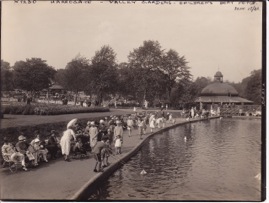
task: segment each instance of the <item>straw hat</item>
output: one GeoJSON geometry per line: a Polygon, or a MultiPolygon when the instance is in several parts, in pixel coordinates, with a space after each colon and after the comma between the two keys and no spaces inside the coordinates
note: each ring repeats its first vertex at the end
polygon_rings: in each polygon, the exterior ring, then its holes
{"type": "Polygon", "coordinates": [[[75,125],[76,124],[78,119],[74,118],[76,119],[73,119],[67,124],[67,128],[69,128],[75,125]]]}
{"type": "Polygon", "coordinates": [[[25,137],[22,135],[21,134],[18,138],[19,141],[25,140],[27,138],[25,137]]]}
{"type": "Polygon", "coordinates": [[[104,120],[101,119],[100,122],[100,124],[105,122],[104,121],[104,120]]]}
{"type": "Polygon", "coordinates": [[[92,123],[89,121],[88,120],[87,125],[90,125],[92,123]]]}
{"type": "Polygon", "coordinates": [[[92,125],[95,125],[95,122],[93,121],[89,123],[92,125]]]}
{"type": "Polygon", "coordinates": [[[122,122],[118,120],[117,119],[116,124],[120,124],[122,122]]]}

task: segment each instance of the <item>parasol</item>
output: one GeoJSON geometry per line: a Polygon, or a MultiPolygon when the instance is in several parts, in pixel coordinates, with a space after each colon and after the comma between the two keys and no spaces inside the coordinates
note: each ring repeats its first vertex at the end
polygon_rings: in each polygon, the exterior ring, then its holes
{"type": "Polygon", "coordinates": [[[73,119],[67,124],[67,128],[69,128],[75,125],[76,124],[78,119],[74,118],[76,119],[73,119]]]}

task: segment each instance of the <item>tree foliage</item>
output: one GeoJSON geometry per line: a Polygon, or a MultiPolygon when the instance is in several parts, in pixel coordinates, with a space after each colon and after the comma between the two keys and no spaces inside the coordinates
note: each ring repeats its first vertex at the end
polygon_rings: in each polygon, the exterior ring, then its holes
{"type": "Polygon", "coordinates": [[[203,89],[204,88],[212,82],[211,78],[207,77],[196,77],[198,78],[194,81],[198,94],[201,93],[201,92],[203,89]]]}
{"type": "MultiPolygon", "coordinates": [[[[202,89],[212,82],[211,78],[199,77],[193,82],[188,62],[185,56],[180,56],[176,50],[170,49],[167,52],[163,49],[158,41],[149,40],[144,42],[141,46],[132,50],[128,56],[128,62],[117,64],[116,53],[110,46],[106,45],[97,50],[91,60],[79,55],[70,61],[64,69],[55,70],[40,58],[32,58],[25,61],[17,61],[12,68],[8,62],[1,60],[1,86],[2,90],[11,90],[17,88],[29,91],[38,91],[49,87],[53,80],[67,89],[76,93],[75,102],[79,91],[83,91],[90,95],[95,94],[100,104],[104,98],[109,98],[109,96],[122,96],[126,98],[134,99],[142,104],[145,99],[151,103],[170,103],[169,106],[180,107],[184,104],[194,102],[202,89]]],[[[253,101],[257,104],[261,104],[261,70],[254,70],[249,77],[245,78],[240,83],[228,83],[234,86],[241,96],[253,101]]]]}
{"type": "Polygon", "coordinates": [[[160,70],[164,73],[166,82],[166,87],[168,92],[168,96],[169,100],[170,100],[172,88],[175,86],[176,82],[177,82],[181,80],[189,80],[191,79],[191,75],[190,73],[188,65],[187,67],[187,62],[184,56],[180,57],[178,53],[174,50],[170,49],[168,52],[163,55],[162,60],[162,65],[160,66],[160,70]]]}
{"type": "Polygon", "coordinates": [[[131,67],[135,68],[139,68],[153,70],[158,68],[159,67],[160,67],[162,60],[162,52],[161,47],[158,41],[154,41],[150,40],[148,41],[144,41],[142,46],[133,50],[128,56],[128,60],[130,64],[131,67]]]}
{"type": "Polygon", "coordinates": [[[77,56],[70,62],[66,65],[65,71],[59,74],[58,77],[59,80],[62,81],[62,85],[68,90],[72,91],[76,93],[75,100],[75,104],[77,100],[77,96],[79,91],[83,91],[85,87],[89,81],[88,74],[87,75],[88,71],[89,67],[90,67],[89,60],[84,57],[80,56],[77,56]]]}
{"type": "Polygon", "coordinates": [[[2,60],[1,61],[1,90],[4,91],[9,91],[14,89],[13,75],[13,71],[12,71],[9,63],[2,60]]]}
{"type": "Polygon", "coordinates": [[[117,71],[116,54],[113,49],[109,46],[103,46],[100,50],[96,51],[95,55],[92,59],[92,63],[89,70],[88,74],[90,78],[90,80],[88,83],[87,87],[88,91],[89,91],[97,95],[99,101],[102,101],[104,96],[107,94],[112,94],[116,92],[117,88],[118,75],[117,71]]]}
{"type": "Polygon", "coordinates": [[[252,101],[257,104],[261,104],[261,96],[262,82],[261,69],[257,70],[255,70],[251,72],[251,75],[248,80],[245,91],[246,98],[252,101]]]}
{"type": "Polygon", "coordinates": [[[26,61],[19,61],[14,64],[14,81],[15,85],[17,88],[29,91],[40,91],[40,90],[48,88],[50,85],[56,72],[54,68],[48,65],[47,65],[46,61],[41,59],[42,58],[33,58],[29,59],[26,59],[26,61]]]}
{"type": "Polygon", "coordinates": [[[129,67],[134,71],[133,78],[133,84],[136,88],[135,90],[139,100],[141,101],[145,99],[154,101],[157,97],[161,102],[161,100],[166,102],[171,103],[171,93],[172,89],[179,81],[184,80],[190,80],[191,76],[187,62],[184,56],[180,56],[176,51],[171,49],[166,53],[162,48],[158,41],[150,41],[144,41],[143,45],[138,48],[133,50],[128,56],[129,62],[129,67]]]}

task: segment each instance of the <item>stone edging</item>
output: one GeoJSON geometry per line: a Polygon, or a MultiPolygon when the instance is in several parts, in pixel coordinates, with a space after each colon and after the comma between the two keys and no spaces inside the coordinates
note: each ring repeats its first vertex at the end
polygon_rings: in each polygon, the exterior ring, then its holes
{"type": "MultiPolygon", "coordinates": [[[[127,154],[120,158],[114,163],[107,167],[105,171],[96,175],[92,178],[79,189],[70,199],[71,200],[75,200],[79,201],[81,200],[85,200],[88,195],[89,197],[89,192],[86,191],[90,190],[94,191],[99,183],[108,177],[122,165],[121,162],[125,163],[127,161],[138,152],[143,145],[153,136],[157,134],[161,133],[170,129],[184,124],[197,122],[198,121],[202,121],[209,120],[207,119],[198,119],[200,120],[195,120],[187,121],[179,123],[163,128],[162,129],[157,131],[150,134],[144,139],[136,146],[129,152],[127,154]]],[[[210,117],[209,119],[214,119],[220,117],[210,117]]]]}

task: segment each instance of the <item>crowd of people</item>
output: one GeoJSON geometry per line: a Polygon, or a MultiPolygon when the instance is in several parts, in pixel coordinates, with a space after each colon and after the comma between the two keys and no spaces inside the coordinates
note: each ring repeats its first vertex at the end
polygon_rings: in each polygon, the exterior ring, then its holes
{"type": "Polygon", "coordinates": [[[124,131],[128,131],[125,136],[129,137],[133,136],[133,130],[138,128],[138,139],[143,139],[143,135],[145,135],[149,126],[151,132],[153,132],[155,128],[164,128],[167,122],[172,123],[176,123],[171,113],[160,110],[162,111],[136,113],[125,116],[114,116],[106,117],[98,121],[88,121],[85,127],[78,122],[78,119],[71,120],[67,125],[67,129],[63,132],[61,137],[57,136],[60,134],[53,130],[51,131],[49,137],[43,141],[41,138],[40,133],[37,129],[34,133],[34,139],[28,141],[22,132],[18,137],[18,141],[14,146],[5,136],[2,148],[2,154],[4,161],[13,163],[20,162],[23,170],[27,171],[27,165],[31,165],[36,168],[41,162],[49,162],[48,156],[51,159],[56,159],[59,155],[61,153],[65,161],[70,162],[71,160],[71,156],[79,154],[87,156],[88,154],[92,154],[96,161],[94,172],[101,172],[103,168],[109,165],[108,157],[112,155],[114,156],[122,153],[122,147],[124,143],[124,131]]]}
{"type": "MultiPolygon", "coordinates": [[[[34,139],[28,141],[22,132],[18,137],[18,141],[15,145],[4,136],[4,143],[2,147],[2,155],[5,162],[21,163],[23,170],[27,171],[27,165],[38,166],[40,162],[48,162],[48,157],[51,159],[56,159],[61,153],[65,161],[70,162],[72,157],[79,155],[82,157],[87,157],[91,153],[96,160],[96,164],[94,170],[96,172],[102,171],[104,167],[109,166],[108,157],[111,155],[117,155],[122,153],[122,147],[124,143],[124,131],[128,131],[125,136],[132,137],[134,128],[138,130],[138,138],[143,140],[143,135],[145,135],[148,128],[151,133],[156,128],[164,128],[167,123],[175,124],[175,120],[172,114],[166,111],[163,107],[161,110],[154,112],[150,112],[146,111],[139,113],[135,111],[133,114],[122,116],[114,116],[106,117],[98,121],[88,121],[85,127],[75,119],[71,120],[67,125],[67,129],[63,132],[61,137],[55,130],[51,130],[50,135],[44,140],[41,139],[40,133],[37,129],[34,133],[34,139]]],[[[181,116],[186,118],[188,120],[195,118],[205,118],[214,115],[212,112],[203,110],[197,110],[194,106],[188,110],[183,110],[181,116]]]]}

